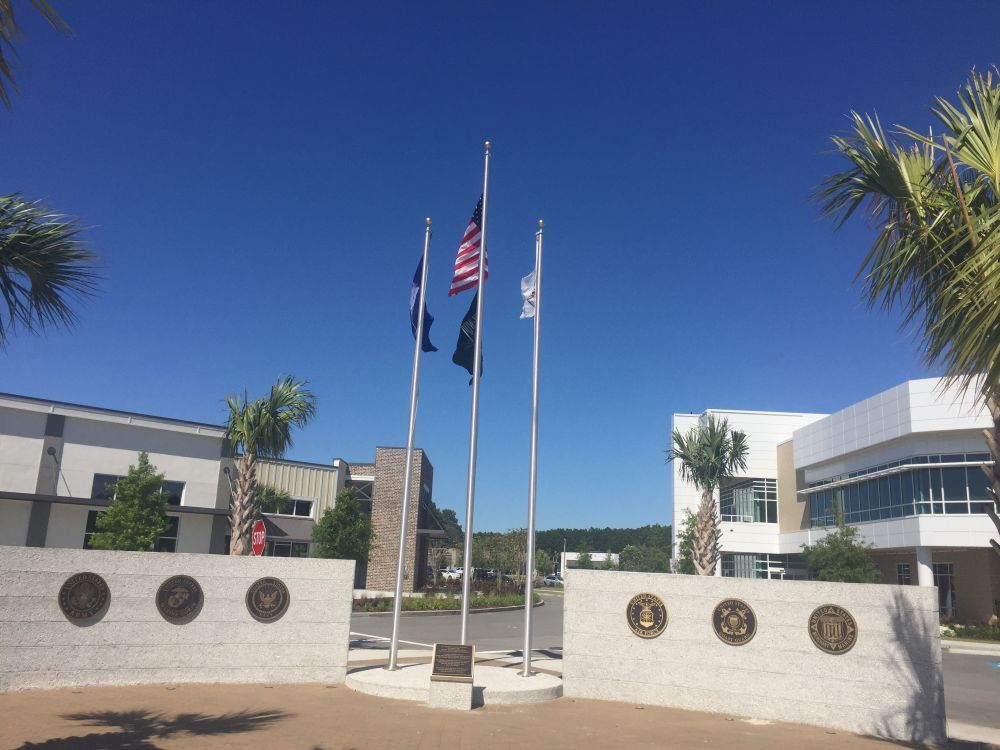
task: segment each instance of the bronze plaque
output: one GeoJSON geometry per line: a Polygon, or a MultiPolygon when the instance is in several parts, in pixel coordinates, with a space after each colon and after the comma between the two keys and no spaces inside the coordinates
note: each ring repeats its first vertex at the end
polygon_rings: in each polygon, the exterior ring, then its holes
{"type": "Polygon", "coordinates": [[[627,622],[633,633],[642,638],[654,638],[659,636],[665,629],[668,623],[668,614],[666,606],[660,598],[650,593],[642,593],[633,597],[627,606],[626,613],[627,622]]]}
{"type": "Polygon", "coordinates": [[[741,646],[751,641],[756,634],[757,622],[755,614],[750,606],[745,602],[739,599],[726,599],[719,603],[713,611],[712,622],[714,631],[718,638],[728,645],[741,646]]]}
{"type": "Polygon", "coordinates": [[[203,601],[203,594],[200,586],[195,579],[184,575],[179,575],[169,578],[163,582],[157,591],[156,604],[161,616],[169,622],[176,624],[184,624],[194,619],[200,611],[203,601]]]}
{"type": "Polygon", "coordinates": [[[249,588],[246,595],[246,605],[251,615],[260,622],[267,623],[280,619],[286,611],[290,603],[290,595],[286,586],[279,578],[265,577],[254,582],[249,588]]]}
{"type": "Polygon", "coordinates": [[[449,644],[435,643],[433,652],[431,680],[462,682],[473,682],[474,646],[470,645],[449,644]]]}
{"type": "Polygon", "coordinates": [[[110,600],[110,592],[107,584],[101,576],[88,572],[84,572],[73,575],[65,581],[60,590],[58,599],[60,607],[65,616],[72,622],[83,624],[94,619],[104,611],[110,600]]]}
{"type": "Polygon", "coordinates": [[[826,604],[815,609],[810,616],[808,625],[810,637],[817,648],[827,653],[837,655],[850,651],[856,643],[858,631],[856,622],[851,614],[845,609],[836,605],[826,604]]]}

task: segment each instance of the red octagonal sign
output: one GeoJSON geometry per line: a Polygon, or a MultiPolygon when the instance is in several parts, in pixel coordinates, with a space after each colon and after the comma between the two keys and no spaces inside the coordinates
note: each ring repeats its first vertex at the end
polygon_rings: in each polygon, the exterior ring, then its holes
{"type": "Polygon", "coordinates": [[[251,538],[252,542],[252,554],[255,556],[262,556],[265,547],[266,537],[266,528],[263,520],[257,520],[253,526],[251,538]]]}

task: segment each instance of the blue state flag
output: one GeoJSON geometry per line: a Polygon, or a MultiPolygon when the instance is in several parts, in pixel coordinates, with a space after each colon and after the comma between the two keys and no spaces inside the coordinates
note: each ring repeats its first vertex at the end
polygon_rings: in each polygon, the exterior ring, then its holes
{"type": "MultiPolygon", "coordinates": [[[[420,301],[421,285],[423,274],[423,258],[421,257],[415,272],[410,294],[410,313],[411,331],[416,339],[419,314],[418,306],[420,301]]],[[[423,328],[421,340],[421,349],[425,352],[439,351],[429,340],[429,331],[434,319],[427,310],[425,305],[424,311],[423,328]]]]}

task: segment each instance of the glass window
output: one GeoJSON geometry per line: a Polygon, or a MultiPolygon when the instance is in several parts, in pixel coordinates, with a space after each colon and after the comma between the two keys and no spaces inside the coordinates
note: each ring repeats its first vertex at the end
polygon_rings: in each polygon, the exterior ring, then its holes
{"type": "Polygon", "coordinates": [[[992,498],[988,490],[989,486],[989,480],[983,471],[977,467],[969,467],[967,475],[968,481],[969,495],[971,503],[970,510],[971,513],[986,513],[988,507],[993,505],[992,498]]]}
{"type": "Polygon", "coordinates": [[[952,563],[933,563],[933,573],[934,585],[938,587],[939,601],[939,614],[944,617],[953,618],[957,616],[955,604],[954,576],[952,563]]]}
{"type": "Polygon", "coordinates": [[[273,541],[268,541],[266,545],[265,552],[265,556],[288,557],[296,557],[300,558],[308,556],[309,543],[305,542],[273,541]]]}
{"type": "Polygon", "coordinates": [[[92,510],[88,512],[88,513],[83,542],[83,549],[92,549],[91,540],[92,535],[97,531],[96,522],[100,511],[92,510]]]}
{"type": "Polygon", "coordinates": [[[92,488],[91,498],[111,501],[114,495],[114,486],[120,478],[116,475],[96,474],[95,473],[92,488]]]}
{"type": "Polygon", "coordinates": [[[184,482],[164,481],[161,486],[161,491],[167,495],[167,505],[180,506],[184,488],[184,482]]]}
{"type": "Polygon", "coordinates": [[[947,505],[946,512],[951,513],[967,513],[966,471],[964,467],[941,468],[943,493],[947,505]]]}
{"type": "Polygon", "coordinates": [[[909,563],[900,563],[896,565],[897,571],[897,583],[900,585],[911,585],[912,583],[909,563]]]}
{"type": "Polygon", "coordinates": [[[954,463],[963,462],[965,459],[965,454],[945,454],[940,457],[942,463],[954,463]]]}
{"type": "Polygon", "coordinates": [[[309,499],[295,498],[294,501],[293,515],[304,517],[312,517],[314,500],[309,499]]]}
{"type": "Polygon", "coordinates": [[[154,550],[160,552],[175,552],[178,534],[179,516],[167,516],[168,523],[167,527],[154,545],[154,550]]]}

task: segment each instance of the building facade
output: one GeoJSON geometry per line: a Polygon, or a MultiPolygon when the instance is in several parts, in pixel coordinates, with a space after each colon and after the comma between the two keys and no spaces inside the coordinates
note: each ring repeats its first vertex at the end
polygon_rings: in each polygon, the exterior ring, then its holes
{"type": "MultiPolygon", "coordinates": [[[[1000,559],[988,546],[995,528],[984,512],[990,500],[982,465],[991,461],[982,432],[993,423],[975,395],[933,378],[909,381],[830,415],[709,410],[701,415],[673,415],[673,426],[684,431],[711,414],[728,419],[731,427],[746,432],[750,445],[747,470],[717,490],[722,533],[719,576],[804,579],[807,574],[801,559],[801,546],[822,539],[834,523],[834,508],[842,510],[846,524],[855,526],[871,546],[884,583],[937,586],[941,617],[969,623],[981,622],[1000,612],[1000,559]]],[[[686,509],[696,510],[699,497],[694,487],[680,478],[678,465],[673,466],[674,528],[682,527],[686,509]]]]}
{"type": "MultiPolygon", "coordinates": [[[[99,513],[113,501],[113,486],[137,461],[139,452],[147,452],[151,464],[164,476],[162,489],[168,496],[168,528],[155,546],[158,551],[227,554],[229,545],[229,504],[237,469],[221,426],[8,394],[0,394],[0,545],[44,547],[87,548],[99,513]]],[[[373,463],[352,463],[336,458],[329,465],[287,460],[258,462],[258,482],[286,492],[290,498],[260,514],[269,532],[265,555],[303,557],[311,552],[313,526],[345,487],[353,487],[364,511],[371,516],[375,539],[368,565],[358,565],[355,587],[392,590],[395,578],[406,449],[379,447],[373,463]]],[[[416,590],[426,581],[428,539],[444,535],[430,510],[434,469],[421,449],[415,453],[406,552],[406,590],[416,590]]]]}

